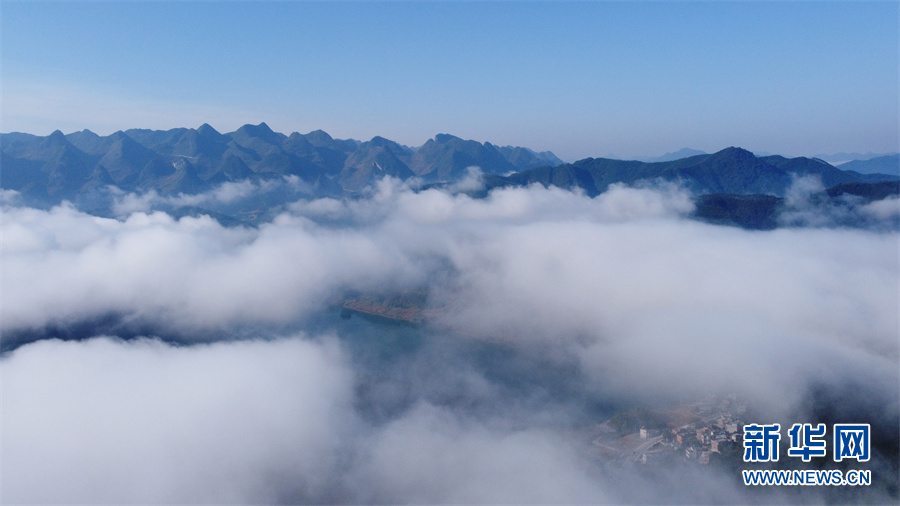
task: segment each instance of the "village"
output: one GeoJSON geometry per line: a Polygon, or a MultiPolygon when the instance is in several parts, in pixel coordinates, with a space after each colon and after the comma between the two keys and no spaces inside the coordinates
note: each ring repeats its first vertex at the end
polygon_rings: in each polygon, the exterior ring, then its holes
{"type": "Polygon", "coordinates": [[[591,450],[596,461],[606,468],[663,465],[671,465],[679,462],[703,466],[715,461],[740,461],[742,453],[742,416],[748,407],[734,395],[710,397],[690,404],[675,406],[662,410],[653,410],[638,408],[619,413],[596,427],[591,440],[591,450]]]}

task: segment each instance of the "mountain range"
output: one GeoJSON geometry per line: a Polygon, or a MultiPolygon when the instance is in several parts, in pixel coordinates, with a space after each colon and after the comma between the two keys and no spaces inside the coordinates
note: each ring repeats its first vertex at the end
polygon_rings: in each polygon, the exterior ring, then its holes
{"type": "Polygon", "coordinates": [[[900,154],[884,155],[864,160],[854,160],[841,164],[840,167],[843,170],[851,170],[862,173],[880,173],[900,176],[900,154]]]}
{"type": "Polygon", "coordinates": [[[726,193],[737,194],[767,194],[782,197],[791,184],[794,176],[818,176],[826,187],[847,183],[868,183],[897,180],[897,176],[886,174],[863,174],[853,171],[842,170],[816,158],[787,158],[776,155],[758,157],[749,151],[736,147],[730,147],[712,154],[703,154],[665,162],[624,161],[605,158],[589,158],[572,163],[525,170],[508,176],[486,175],[484,179],[487,189],[509,186],[523,186],[536,183],[568,189],[580,188],[589,196],[595,196],[607,190],[610,185],[617,183],[633,184],[643,180],[662,180],[680,183],[696,194],[726,193]]]}
{"type": "MultiPolygon", "coordinates": [[[[322,130],[284,135],[261,123],[222,134],[206,123],[198,128],[178,128],[166,131],[133,129],[100,136],[88,130],[66,134],[56,131],[46,137],[20,133],[0,134],[0,188],[17,191],[26,204],[44,206],[70,200],[90,212],[109,213],[109,187],[128,192],[154,191],[161,195],[195,194],[208,191],[225,182],[254,181],[292,177],[302,181],[307,195],[339,197],[356,195],[386,175],[405,180],[416,178],[427,187],[442,186],[462,179],[473,165],[481,168],[483,189],[469,194],[482,197],[493,188],[541,185],[581,191],[592,198],[618,183],[630,185],[659,180],[674,182],[696,194],[698,218],[752,228],[769,228],[783,205],[786,192],[797,176],[815,176],[827,189],[839,186],[873,201],[886,191],[896,195],[900,171],[896,171],[898,155],[847,163],[838,168],[818,158],[788,158],[776,155],[759,156],[735,146],[710,154],[686,149],[648,161],[589,158],[565,164],[551,152],[538,152],[522,147],[502,147],[441,133],[415,149],[379,136],[365,142],[335,139],[322,130]]],[[[224,213],[216,219],[248,222],[237,210],[188,208],[172,209],[175,214],[224,213]]],[[[257,210],[280,205],[271,197],[241,211],[254,216],[251,223],[266,217],[257,210]]],[[[825,199],[838,198],[827,193],[825,199]]]]}
{"type": "Polygon", "coordinates": [[[335,139],[322,130],[287,135],[273,131],[264,123],[257,125],[245,125],[233,132],[222,134],[206,123],[197,129],[179,128],[165,131],[134,129],[101,136],[87,130],[64,135],[60,130],[44,137],[21,133],[0,134],[0,187],[18,191],[30,200],[53,204],[111,184],[125,191],[156,191],[162,194],[199,193],[224,182],[294,175],[308,183],[318,195],[336,196],[356,193],[386,175],[404,179],[418,177],[426,182],[454,180],[462,177],[469,166],[477,166],[487,174],[502,174],[563,163],[552,152],[538,153],[523,147],[501,147],[441,133],[415,150],[379,136],[365,142],[335,139]]]}
{"type": "Polygon", "coordinates": [[[837,165],[851,161],[863,161],[886,156],[899,154],[897,153],[878,153],[868,152],[864,153],[856,152],[837,152],[839,153],[823,154],[817,154],[813,156],[833,164],[837,165]]]}

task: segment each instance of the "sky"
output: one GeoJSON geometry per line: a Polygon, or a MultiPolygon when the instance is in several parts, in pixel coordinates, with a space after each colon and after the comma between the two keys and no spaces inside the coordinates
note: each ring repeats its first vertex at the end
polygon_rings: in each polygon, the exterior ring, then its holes
{"type": "Polygon", "coordinates": [[[2,132],[22,131],[45,136],[57,128],[68,133],[86,128],[103,135],[130,128],[170,129],[210,124],[223,133],[264,121],[278,132],[325,130],[335,137],[367,140],[378,135],[415,147],[438,133],[550,151],[569,161],[591,156],[656,156],[685,147],[711,152],[730,146],[794,156],[842,152],[892,152],[900,149],[898,6],[897,2],[639,2],[390,2],[2,2],[2,132]]]}

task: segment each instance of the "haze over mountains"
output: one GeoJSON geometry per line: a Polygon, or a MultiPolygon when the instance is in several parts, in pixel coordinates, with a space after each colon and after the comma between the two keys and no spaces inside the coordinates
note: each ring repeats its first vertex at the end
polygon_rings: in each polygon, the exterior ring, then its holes
{"type": "Polygon", "coordinates": [[[815,157],[836,165],[842,164],[851,161],[864,161],[887,156],[896,155],[896,152],[890,153],[878,153],[868,152],[864,153],[856,152],[837,152],[839,153],[825,154],[824,153],[813,155],[815,157]]]}
{"type": "Polygon", "coordinates": [[[878,173],[895,175],[900,176],[900,154],[894,154],[864,159],[855,159],[840,165],[841,170],[851,170],[862,173],[878,173]]]}

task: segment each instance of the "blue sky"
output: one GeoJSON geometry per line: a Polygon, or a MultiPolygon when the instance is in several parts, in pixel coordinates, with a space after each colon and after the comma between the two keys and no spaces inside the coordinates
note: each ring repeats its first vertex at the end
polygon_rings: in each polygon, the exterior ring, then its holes
{"type": "Polygon", "coordinates": [[[415,147],[438,133],[552,151],[566,160],[611,154],[622,156],[657,155],[687,146],[711,152],[732,145],[795,156],[846,151],[896,152],[900,141],[899,4],[895,2],[635,3],[613,2],[544,3],[493,2],[284,2],[262,3],[224,2],[9,2],[2,2],[2,132],[21,131],[45,135],[58,128],[67,133],[87,128],[104,135],[129,127],[163,129],[209,123],[222,132],[265,120],[276,131],[302,133],[321,128],[337,137],[367,140],[378,134],[415,147]]]}

